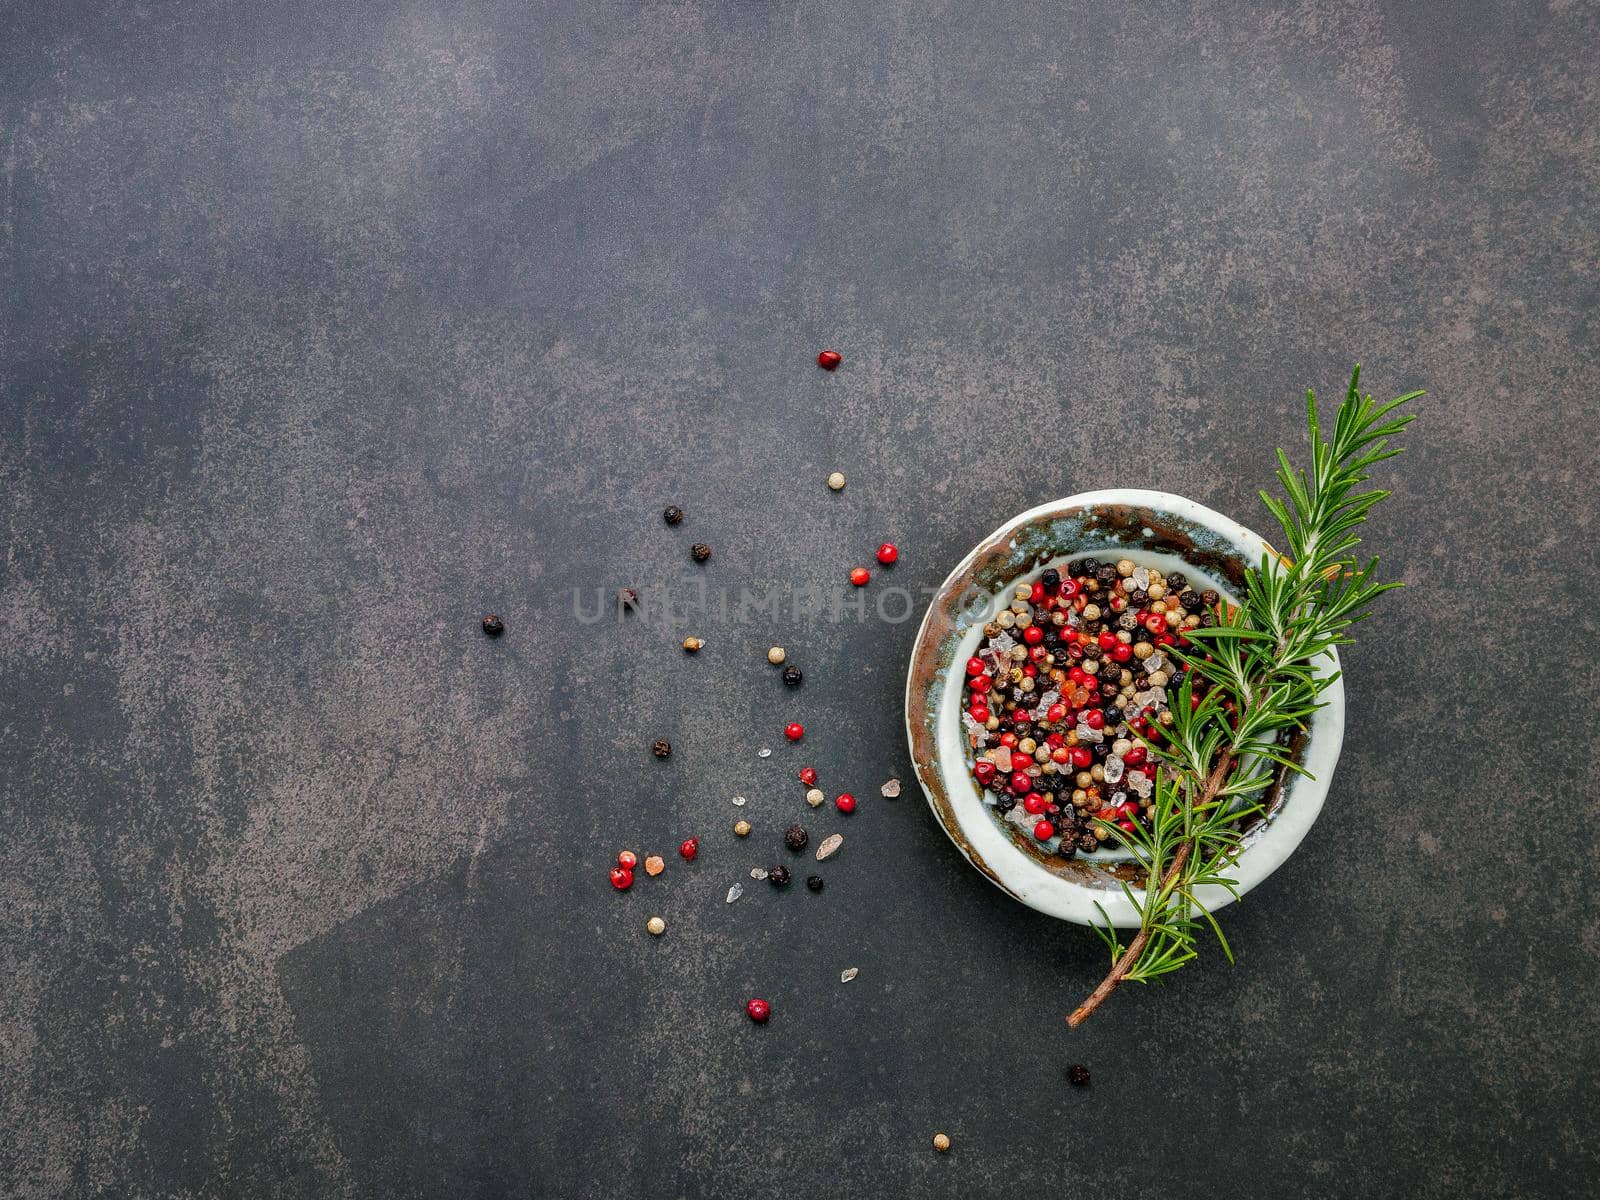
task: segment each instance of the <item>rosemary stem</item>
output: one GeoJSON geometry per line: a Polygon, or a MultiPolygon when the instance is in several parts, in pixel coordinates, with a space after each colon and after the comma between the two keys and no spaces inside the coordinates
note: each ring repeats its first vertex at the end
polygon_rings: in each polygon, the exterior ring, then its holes
{"type": "MultiPolygon", "coordinates": [[[[1082,1024],[1118,986],[1127,973],[1138,961],[1148,937],[1147,923],[1134,937],[1113,965],[1109,973],[1079,1007],[1068,1016],[1068,1025],[1075,1028],[1082,1024]]],[[[1211,804],[1224,784],[1232,759],[1232,750],[1222,752],[1196,807],[1205,808],[1211,804]]],[[[1164,895],[1173,886],[1195,846],[1193,838],[1187,838],[1179,846],[1170,865],[1159,882],[1158,894],[1164,895]]]]}
{"type": "Polygon", "coordinates": [[[1348,639],[1346,632],[1382,593],[1401,585],[1375,581],[1376,558],[1363,567],[1353,553],[1361,541],[1355,531],[1389,492],[1358,490],[1372,466],[1402,452],[1389,442],[1411,422],[1412,414],[1391,415],[1422,392],[1411,392],[1379,407],[1359,392],[1357,367],[1328,438],[1323,433],[1314,392],[1306,393],[1310,463],[1298,470],[1283,449],[1278,450],[1280,499],[1262,489],[1260,499],[1283,529],[1290,557],[1271,551],[1246,572],[1244,600],[1217,611],[1215,621],[1188,629],[1189,636],[1212,654],[1178,651],[1174,656],[1228,694],[1219,705],[1209,694],[1197,700],[1190,679],[1183,680],[1176,706],[1160,710],[1171,740],[1165,750],[1143,739],[1168,775],[1157,777],[1151,827],[1128,840],[1147,883],[1140,899],[1125,885],[1129,900],[1139,908],[1139,928],[1125,947],[1109,919],[1096,929],[1113,958],[1110,972],[1067,1020],[1074,1028],[1086,1020],[1125,979],[1148,982],[1176,970],[1197,956],[1196,935],[1208,926],[1231,962],[1234,955],[1220,927],[1196,893],[1214,886],[1238,895],[1233,881],[1223,876],[1242,851],[1241,812],[1261,812],[1260,804],[1244,810],[1228,804],[1230,772],[1245,792],[1259,789],[1279,770],[1302,770],[1282,744],[1286,731],[1308,729],[1323,693],[1336,676],[1319,670],[1318,658],[1348,639]]]}

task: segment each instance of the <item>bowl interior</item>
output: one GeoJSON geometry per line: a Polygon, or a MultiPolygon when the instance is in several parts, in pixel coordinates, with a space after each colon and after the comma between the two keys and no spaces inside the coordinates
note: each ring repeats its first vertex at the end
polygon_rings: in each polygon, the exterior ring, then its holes
{"type": "MultiPolygon", "coordinates": [[[[1231,520],[1182,497],[1157,492],[1117,490],[1070,497],[1021,514],[985,540],[956,567],[932,601],[919,633],[907,679],[907,720],[913,760],[933,812],[965,857],[996,885],[1034,908],[1080,923],[1104,923],[1101,908],[1118,926],[1137,925],[1137,911],[1122,886],[1141,887],[1143,872],[1124,851],[1066,859],[1040,847],[1028,831],[999,819],[972,777],[960,709],[961,676],[956,672],[980,643],[984,624],[1007,602],[1014,583],[1086,554],[1129,556],[1146,565],[1186,572],[1196,586],[1211,586],[1233,600],[1243,593],[1245,569],[1273,551],[1262,539],[1231,520]]],[[[1336,679],[1325,696],[1327,705],[1289,749],[1316,778],[1281,777],[1264,798],[1269,813],[1249,830],[1234,875],[1241,893],[1265,877],[1298,845],[1320,808],[1342,736],[1342,686],[1336,679]]],[[[1219,908],[1233,897],[1217,888],[1201,901],[1219,908]]],[[[1337,671],[1337,660],[1330,655],[1322,670],[1337,671]]]]}
{"type": "MultiPolygon", "coordinates": [[[[1227,581],[1217,578],[1174,554],[1147,550],[1125,544],[1105,544],[1054,556],[1019,575],[1013,582],[1032,581],[1043,570],[1053,567],[1065,571],[1071,561],[1099,553],[1107,554],[1113,559],[1126,555],[1137,555],[1137,565],[1159,569],[1164,573],[1183,571],[1196,591],[1216,589],[1228,603],[1238,604],[1239,595],[1227,581]]],[[[971,626],[960,639],[954,652],[953,663],[962,663],[976,652],[982,642],[985,624],[1008,606],[1013,597],[1011,584],[1001,586],[977,612],[971,626]]],[[[1059,856],[1032,837],[1030,830],[1035,818],[1028,818],[1024,824],[1002,819],[1001,826],[1017,847],[1048,869],[1060,864],[1059,856]]],[[[938,721],[942,729],[952,722],[961,725],[961,687],[942,688],[938,721]]],[[[1076,861],[1098,864],[1111,864],[1136,861],[1130,851],[1119,848],[1099,850],[1089,855],[1079,854],[1076,861]]],[[[964,765],[970,768],[971,758],[963,743],[964,765]]]]}

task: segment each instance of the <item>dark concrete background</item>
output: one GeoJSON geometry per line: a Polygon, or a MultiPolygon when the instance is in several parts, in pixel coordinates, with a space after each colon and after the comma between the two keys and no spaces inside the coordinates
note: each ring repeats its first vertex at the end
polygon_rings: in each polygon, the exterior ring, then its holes
{"type": "Polygon", "coordinates": [[[1595,611],[1600,10],[1592,3],[1039,5],[185,3],[5,6],[0,31],[0,1194],[7,1196],[1580,1196],[1600,1189],[1595,611]],[[904,547],[894,583],[925,588],[1013,511],[1083,488],[1121,483],[1177,490],[1254,524],[1273,446],[1298,441],[1305,385],[1336,393],[1357,358],[1376,393],[1430,388],[1370,542],[1409,588],[1382,607],[1348,657],[1351,721],[1330,803],[1298,856],[1226,918],[1239,966],[1211,955],[1163,989],[1127,990],[1075,1035],[1062,1022],[1103,966],[1096,938],[1012,904],[962,864],[915,795],[881,800],[882,779],[908,775],[899,695],[912,624],[696,616],[707,650],[686,659],[676,629],[574,619],[572,590],[700,576],[716,587],[834,586],[886,536],[904,547]],[[724,894],[795,820],[850,834],[824,892],[724,894]],[[604,876],[617,848],[666,851],[694,831],[703,854],[619,897],[604,876]],[[848,821],[804,810],[792,771],[807,759],[863,801],[848,821]],[[809,673],[790,694],[760,657],[777,640],[809,673]],[[740,1012],[751,993],[777,1008],[758,1030],[740,1012]],[[506,615],[497,644],[475,629],[485,608],[506,615]],[[810,364],[824,344],[846,355],[836,376],[810,364]],[[737,792],[758,834],[731,838],[737,792]],[[803,750],[780,743],[789,718],[809,724],[803,750]],[[1087,1092],[1063,1082],[1072,1061],[1094,1070],[1087,1092]]]}

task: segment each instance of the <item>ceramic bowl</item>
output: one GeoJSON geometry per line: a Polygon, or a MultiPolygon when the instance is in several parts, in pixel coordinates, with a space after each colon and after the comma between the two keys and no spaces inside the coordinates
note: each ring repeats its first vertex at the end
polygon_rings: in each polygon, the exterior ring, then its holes
{"type": "MultiPolygon", "coordinates": [[[[1009,603],[1014,583],[1088,553],[1115,559],[1127,551],[1144,563],[1183,571],[1230,597],[1243,593],[1245,568],[1274,552],[1262,538],[1227,517],[1183,497],[1153,490],[1115,489],[1078,494],[1023,512],[981,542],[949,575],[925,614],[913,651],[906,686],[907,731],[916,772],[934,815],[966,859],[996,886],[1034,909],[1079,924],[1102,924],[1101,908],[1117,927],[1138,927],[1138,913],[1122,890],[1125,880],[1138,892],[1144,874],[1126,855],[1101,854],[1064,860],[1036,844],[1027,831],[998,819],[970,772],[966,738],[961,727],[960,698],[965,662],[976,651],[984,624],[1009,603]]],[[[1335,680],[1323,694],[1325,705],[1290,749],[1312,778],[1289,774],[1265,793],[1266,815],[1249,828],[1233,875],[1241,895],[1265,879],[1297,849],[1321,810],[1341,748],[1344,722],[1343,682],[1335,680]]],[[[1203,890],[1199,900],[1213,911],[1233,900],[1224,888],[1203,890]]],[[[1331,653],[1317,664],[1323,674],[1338,672],[1338,658],[1331,653]]]]}

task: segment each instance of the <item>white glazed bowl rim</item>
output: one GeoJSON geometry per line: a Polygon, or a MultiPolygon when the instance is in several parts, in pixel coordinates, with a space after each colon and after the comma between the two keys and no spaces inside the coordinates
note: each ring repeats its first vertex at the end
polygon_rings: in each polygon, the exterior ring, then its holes
{"type": "MultiPolygon", "coordinates": [[[[1111,532],[1086,533],[1107,514],[1151,513],[1206,550],[1254,567],[1274,551],[1260,536],[1227,517],[1182,496],[1143,489],[1108,489],[1078,494],[1035,507],[1009,520],[970,552],[948,576],[921,622],[908,671],[906,690],[907,734],[917,775],[936,819],[966,859],[1000,889],[1040,912],[1080,924],[1104,924],[1107,916],[1118,928],[1138,927],[1138,914],[1110,867],[1077,860],[1051,859],[1022,847],[994,816],[970,773],[959,714],[960,674],[953,669],[976,649],[984,620],[957,607],[981,558],[992,575],[1000,556],[1017,558],[1010,580],[1034,573],[1049,557],[1077,556],[1115,548],[1176,550],[1118,538],[1111,532]]],[[[1323,694],[1324,707],[1315,714],[1301,749],[1301,761],[1312,777],[1288,775],[1267,818],[1250,831],[1231,875],[1243,896],[1285,862],[1307,835],[1325,800],[1342,743],[1344,720],[1343,680],[1336,678],[1323,694]]],[[[1225,888],[1203,888],[1198,900],[1213,912],[1234,900],[1225,888]]],[[[1331,652],[1318,669],[1325,674],[1339,671],[1337,656],[1331,652]]],[[[1154,529],[1146,524],[1141,533],[1154,538],[1154,529]]],[[[1000,588],[986,587],[991,598],[1000,588]]]]}

